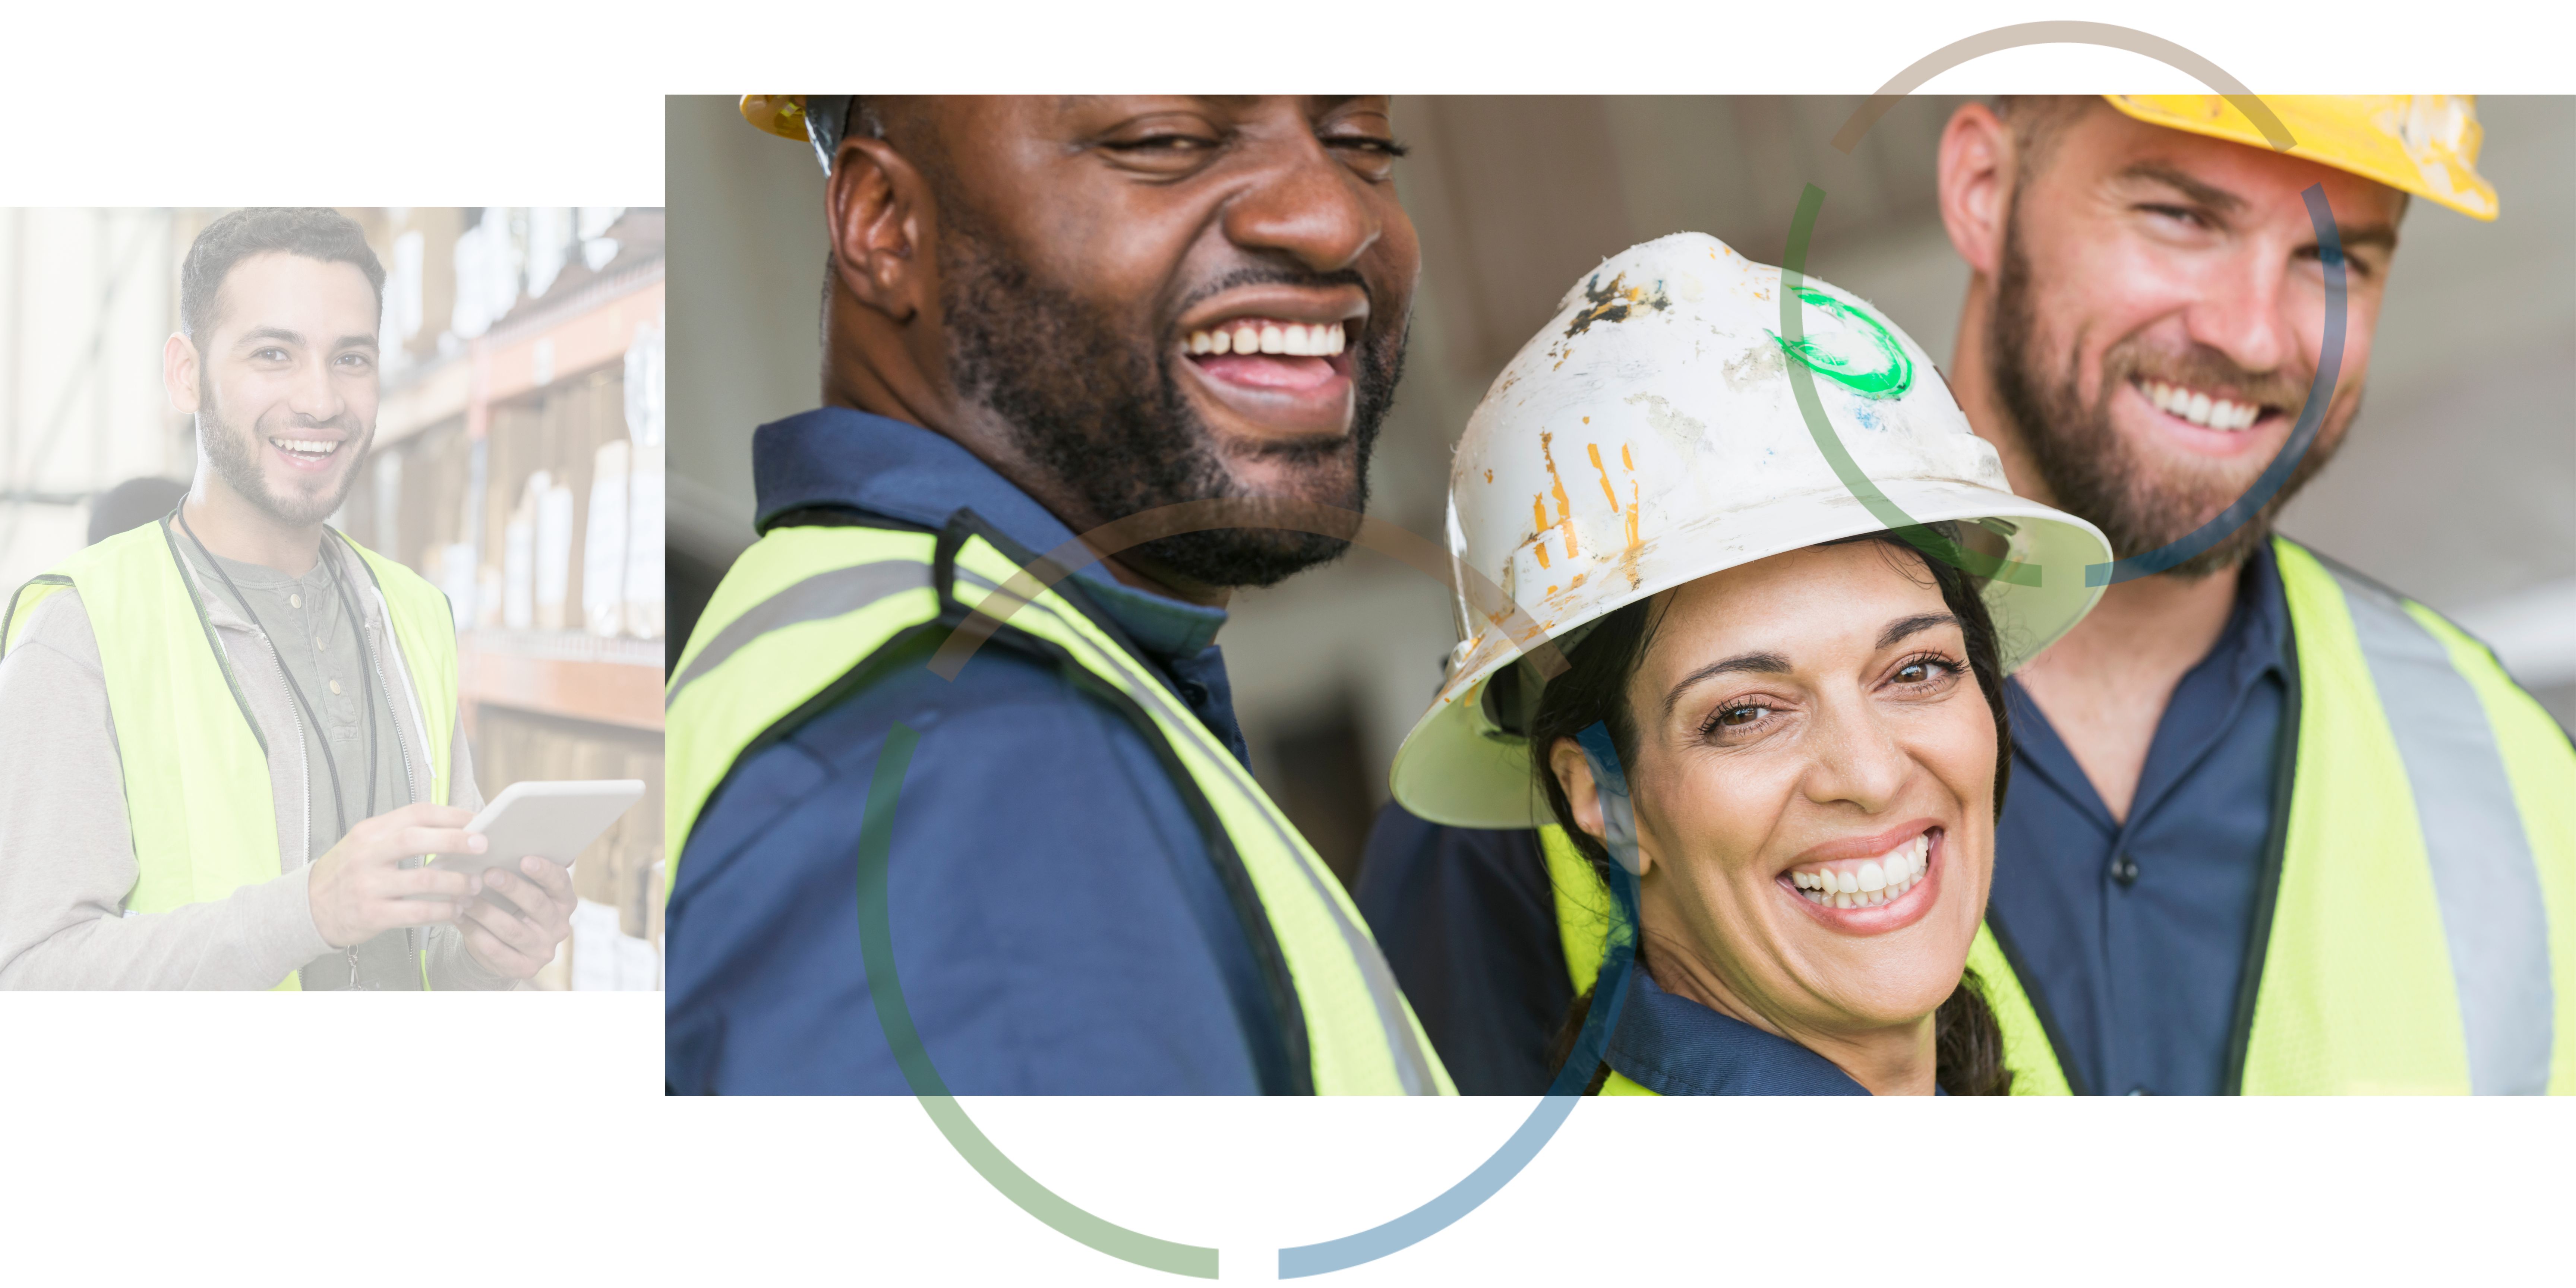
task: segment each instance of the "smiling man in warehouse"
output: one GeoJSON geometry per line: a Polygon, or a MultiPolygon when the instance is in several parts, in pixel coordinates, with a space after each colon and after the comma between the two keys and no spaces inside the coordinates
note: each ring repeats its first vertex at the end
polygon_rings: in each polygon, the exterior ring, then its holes
{"type": "Polygon", "coordinates": [[[443,595],[408,569],[357,546],[325,523],[354,485],[375,429],[383,271],[357,224],[331,209],[253,208],[218,217],[193,242],[181,270],[179,331],[165,345],[164,378],[174,407],[195,417],[198,465],[191,491],[167,517],[98,542],[17,591],[0,631],[0,985],[13,988],[484,989],[511,987],[551,960],[575,902],[567,870],[539,859],[473,876],[421,866],[421,855],[481,848],[462,828],[481,802],[460,728],[454,619],[443,595]]]}
{"type": "Polygon", "coordinates": [[[825,408],[760,428],[752,445],[763,535],[718,588],[670,682],[667,1081],[679,1093],[904,1093],[923,1053],[956,1093],[1445,1092],[1449,1084],[1338,883],[1251,779],[1215,637],[1232,587],[1268,585],[1341,552],[1339,539],[1271,529],[1221,529],[1166,536],[1086,567],[1036,595],[950,679],[927,666],[962,604],[1080,531],[1174,503],[1278,496],[1360,510],[1370,448],[1397,379],[1419,259],[1391,177],[1398,147],[1383,97],[1112,97],[921,100],[752,95],[742,106],[752,123],[813,145],[828,171],[825,408]],[[886,945],[864,942],[859,836],[867,819],[890,819],[886,945]],[[920,1046],[889,1042],[896,980],[920,1046]]]}

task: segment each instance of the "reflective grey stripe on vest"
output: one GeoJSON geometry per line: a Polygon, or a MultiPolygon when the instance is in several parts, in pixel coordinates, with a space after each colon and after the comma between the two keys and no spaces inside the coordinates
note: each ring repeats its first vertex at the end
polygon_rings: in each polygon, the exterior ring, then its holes
{"type": "MultiPolygon", "coordinates": [[[[1406,1095],[1436,1095],[1437,1087],[1402,1002],[1400,990],[1379,948],[1346,914],[1309,865],[1301,861],[1295,865],[1330,913],[1345,945],[1361,968],[1406,1095]]],[[[1118,649],[1101,650],[1127,673],[1131,687],[1159,707],[1165,717],[1180,727],[1206,729],[1195,715],[1174,706],[1163,683],[1151,675],[1137,674],[1118,649]]],[[[1259,791],[1246,769],[1210,735],[1205,749],[1245,791],[1259,791]]],[[[1256,810],[1290,855],[1298,852],[1298,840],[1284,830],[1274,810],[1256,810]]],[[[958,577],[989,592],[1001,587],[969,570],[960,567],[958,577]]],[[[1053,612],[1042,604],[1027,601],[1013,613],[1053,612]]]]}
{"type": "Polygon", "coordinates": [[[2547,1089],[2553,1045],[2554,1000],[2546,913],[2536,867],[2501,754],[2476,691],[2454,667],[2443,643],[2383,590],[2336,571],[2390,729],[2404,762],[2437,892],[2465,1036],[2472,1091],[2477,1094],[2541,1094],[2547,1089]]]}
{"type": "Polygon", "coordinates": [[[866,607],[888,596],[929,585],[930,566],[917,560],[887,560],[840,568],[810,576],[765,599],[724,626],[673,680],[666,695],[666,710],[689,684],[713,671],[739,650],[764,634],[790,625],[840,616],[866,607]]]}

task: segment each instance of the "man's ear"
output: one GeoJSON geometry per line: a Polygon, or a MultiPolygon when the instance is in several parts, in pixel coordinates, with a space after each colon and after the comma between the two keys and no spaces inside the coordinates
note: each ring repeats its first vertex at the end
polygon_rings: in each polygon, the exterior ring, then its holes
{"type": "Polygon", "coordinates": [[[183,334],[173,333],[165,343],[164,362],[165,390],[173,410],[183,414],[196,414],[200,409],[200,357],[192,341],[183,334]]]}
{"type": "Polygon", "coordinates": [[[2012,130],[1986,103],[1971,101],[1959,107],[1948,121],[1939,143],[1937,193],[1943,222],[1956,251],[1974,271],[1991,279],[1998,274],[2017,167],[2012,130]]]}
{"type": "Polygon", "coordinates": [[[887,141],[862,136],[845,139],[835,156],[827,185],[827,205],[836,277],[853,299],[902,325],[918,314],[933,287],[934,262],[923,253],[932,242],[935,214],[922,174],[887,141]]]}
{"type": "MultiPolygon", "coordinates": [[[[1606,826],[1600,794],[1589,761],[1575,740],[1559,736],[1549,750],[1549,766],[1565,793],[1574,826],[1606,846],[1606,826]]],[[[1641,848],[1638,860],[1642,866],[1648,862],[1641,848]]]]}

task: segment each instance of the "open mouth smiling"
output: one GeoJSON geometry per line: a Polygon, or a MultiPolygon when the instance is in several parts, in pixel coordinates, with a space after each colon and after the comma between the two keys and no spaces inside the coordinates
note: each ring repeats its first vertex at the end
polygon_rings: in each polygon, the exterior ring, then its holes
{"type": "Polygon", "coordinates": [[[317,470],[325,468],[348,440],[276,435],[269,437],[268,442],[290,465],[301,470],[317,470]]]}
{"type": "MultiPolygon", "coordinates": [[[[1917,824],[1907,827],[1899,839],[1869,842],[1875,853],[1802,862],[1779,874],[1776,882],[1796,895],[1808,912],[1836,928],[1863,933],[1877,933],[1910,924],[1926,913],[1938,891],[1937,871],[1945,830],[1937,825],[1917,824]]],[[[1838,844],[1828,848],[1849,851],[1848,845],[1838,844]]]]}
{"type": "Polygon", "coordinates": [[[2282,406],[2248,400],[2224,390],[2211,391],[2144,377],[2131,380],[2132,386],[2153,408],[2199,429],[2228,433],[2243,432],[2288,411],[2282,406]]]}
{"type": "Polygon", "coordinates": [[[1344,435],[1352,416],[1354,354],[1348,353],[1352,331],[1366,320],[1365,304],[1348,307],[1317,306],[1299,299],[1246,300],[1228,311],[1187,321],[1176,343],[1195,390],[1257,437],[1297,438],[1344,435]]]}

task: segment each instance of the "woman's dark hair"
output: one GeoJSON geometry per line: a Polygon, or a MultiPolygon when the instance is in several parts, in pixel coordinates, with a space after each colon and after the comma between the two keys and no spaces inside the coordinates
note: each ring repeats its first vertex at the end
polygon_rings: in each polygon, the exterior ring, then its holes
{"type": "MultiPolygon", "coordinates": [[[[1629,685],[1663,616],[1653,596],[1611,612],[1570,651],[1568,669],[1538,691],[1520,730],[1504,715],[1506,731],[1526,733],[1536,784],[1570,841],[1607,883],[1612,859],[1601,842],[1575,825],[1566,793],[1551,768],[1549,751],[1559,738],[1573,738],[1596,722],[1604,724],[1623,763],[1635,764],[1639,731],[1628,700],[1629,685]]],[[[1999,818],[2010,768],[2010,737],[1995,628],[1980,594],[1982,581],[1943,559],[1925,556],[1898,531],[1883,530],[1823,544],[1878,543],[1890,559],[1928,574],[1938,586],[1946,606],[1961,622],[1969,667],[1990,708],[1996,728],[1995,809],[1999,818]]],[[[2002,1060],[2000,1029],[1970,970],[1935,1015],[1936,1082],[1952,1094],[2006,1095],[2012,1077],[2002,1060]]],[[[1588,989],[1574,1003],[1551,1048],[1550,1063],[1560,1066],[1570,1055],[1593,1000],[1588,989]]],[[[1536,679],[1525,665],[1514,668],[1498,699],[1504,708],[1523,704],[1536,679]]],[[[1904,531],[1956,543],[1962,539],[1953,524],[1936,524],[1904,531]]],[[[1597,1091],[1610,1072],[1606,1063],[1595,1071],[1588,1090],[1597,1091]]],[[[1636,944],[1637,964],[1646,964],[1643,938],[1636,944]]]]}

